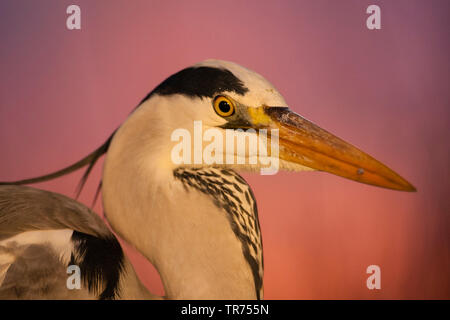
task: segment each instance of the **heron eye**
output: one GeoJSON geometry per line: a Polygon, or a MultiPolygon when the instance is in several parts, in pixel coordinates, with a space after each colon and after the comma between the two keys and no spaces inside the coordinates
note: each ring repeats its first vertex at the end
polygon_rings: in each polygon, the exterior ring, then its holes
{"type": "Polygon", "coordinates": [[[215,111],[219,116],[226,117],[230,116],[234,113],[235,109],[234,105],[232,101],[226,97],[222,96],[217,96],[214,100],[213,104],[215,111]]]}

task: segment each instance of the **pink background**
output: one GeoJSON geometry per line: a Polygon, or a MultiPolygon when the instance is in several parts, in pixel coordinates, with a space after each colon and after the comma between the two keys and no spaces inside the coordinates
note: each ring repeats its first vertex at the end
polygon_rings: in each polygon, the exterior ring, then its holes
{"type": "MultiPolygon", "coordinates": [[[[73,163],[100,145],[149,91],[166,77],[182,68],[207,58],[217,58],[234,61],[261,73],[279,89],[293,110],[366,151],[396,170],[418,188],[418,193],[402,193],[359,184],[324,173],[282,173],[275,176],[245,175],[258,200],[265,252],[265,290],[267,299],[365,298],[450,298],[449,175],[450,150],[448,141],[450,131],[449,90],[449,1],[382,1],[378,0],[332,1],[94,1],[9,1],[0,1],[0,180],[14,180],[47,173],[73,163]],[[66,6],[77,3],[82,9],[82,31],[70,31],[65,28],[66,6]],[[365,27],[366,9],[371,3],[381,6],[382,30],[371,31],[365,27]],[[367,290],[365,269],[373,263],[381,267],[381,290],[367,290]]],[[[143,281],[154,293],[163,293],[157,274],[139,254],[128,250],[143,281]]],[[[82,171],[67,177],[35,186],[72,196],[82,171]]],[[[80,199],[90,206],[100,175],[101,166],[97,166],[80,199]]],[[[98,203],[94,210],[102,212],[98,203]]]]}

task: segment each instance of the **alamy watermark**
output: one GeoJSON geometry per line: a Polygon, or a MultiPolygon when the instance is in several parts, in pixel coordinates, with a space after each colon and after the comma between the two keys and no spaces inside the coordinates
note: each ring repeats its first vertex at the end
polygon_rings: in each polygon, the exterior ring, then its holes
{"type": "MultiPolygon", "coordinates": [[[[66,18],[66,26],[68,30],[81,30],[81,9],[79,5],[71,4],[66,9],[66,14],[70,15],[66,18]]],[[[379,6],[374,4],[367,7],[366,12],[369,15],[366,20],[366,27],[370,30],[381,30],[381,10],[379,6]]]]}
{"type": "Polygon", "coordinates": [[[279,129],[273,129],[269,131],[265,129],[254,130],[256,129],[229,129],[221,130],[217,128],[210,128],[204,129],[201,121],[194,121],[193,132],[193,137],[189,130],[182,128],[175,129],[171,135],[171,142],[179,142],[172,148],[171,155],[171,159],[174,164],[180,165],[184,164],[193,165],[220,165],[224,164],[231,165],[259,165],[261,175],[268,175],[277,174],[279,167],[279,129]]]}
{"type": "Polygon", "coordinates": [[[367,274],[371,274],[367,279],[366,284],[368,289],[370,290],[377,289],[381,289],[381,270],[379,266],[377,265],[371,265],[367,267],[366,272],[367,274]]]}
{"type": "Polygon", "coordinates": [[[371,15],[367,18],[366,23],[366,25],[369,30],[377,30],[381,29],[381,10],[379,6],[377,5],[371,5],[366,9],[366,13],[371,15]]]}
{"type": "Polygon", "coordinates": [[[72,290],[77,289],[77,290],[81,289],[81,271],[79,266],[77,265],[69,265],[67,268],[67,274],[69,274],[69,275],[67,279],[66,284],[67,289],[72,290]]]}
{"type": "Polygon", "coordinates": [[[72,4],[67,7],[66,12],[69,15],[66,20],[66,26],[68,30],[80,30],[81,28],[81,8],[77,5],[72,4]]]}

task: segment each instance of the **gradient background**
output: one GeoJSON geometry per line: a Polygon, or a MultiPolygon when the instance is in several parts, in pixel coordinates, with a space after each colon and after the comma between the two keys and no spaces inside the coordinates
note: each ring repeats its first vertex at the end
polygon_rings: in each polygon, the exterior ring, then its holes
{"type": "MultiPolygon", "coordinates": [[[[45,174],[73,163],[100,145],[149,91],[170,74],[205,58],[217,58],[234,61],[262,74],[280,90],[293,110],[366,151],[398,172],[418,188],[418,193],[402,193],[364,185],[323,173],[281,173],[275,176],[244,175],[255,192],[259,207],[265,254],[265,297],[269,299],[424,298],[450,298],[449,175],[450,150],[449,59],[449,1],[382,1],[378,0],[332,1],[85,1],[2,1],[0,5],[0,180],[13,180],[45,174]],[[77,3],[82,9],[82,31],[66,30],[66,6],[77,3]],[[382,30],[371,31],[366,28],[366,8],[371,4],[381,5],[382,30]],[[365,269],[373,263],[381,267],[381,290],[367,290],[365,269]]],[[[126,247],[142,279],[152,292],[164,294],[158,275],[142,256],[126,247]]],[[[82,171],[63,178],[35,186],[72,196],[82,171]]],[[[102,170],[99,164],[79,199],[90,206],[102,170]]],[[[102,213],[98,203],[94,210],[102,213]]]]}

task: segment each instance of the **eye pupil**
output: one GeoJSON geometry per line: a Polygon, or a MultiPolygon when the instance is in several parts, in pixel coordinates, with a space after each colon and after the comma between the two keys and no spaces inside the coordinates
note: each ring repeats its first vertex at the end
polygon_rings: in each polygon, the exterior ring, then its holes
{"type": "Polygon", "coordinates": [[[231,108],[230,104],[226,101],[221,101],[219,104],[219,109],[224,113],[228,113],[231,109],[231,108]]]}

